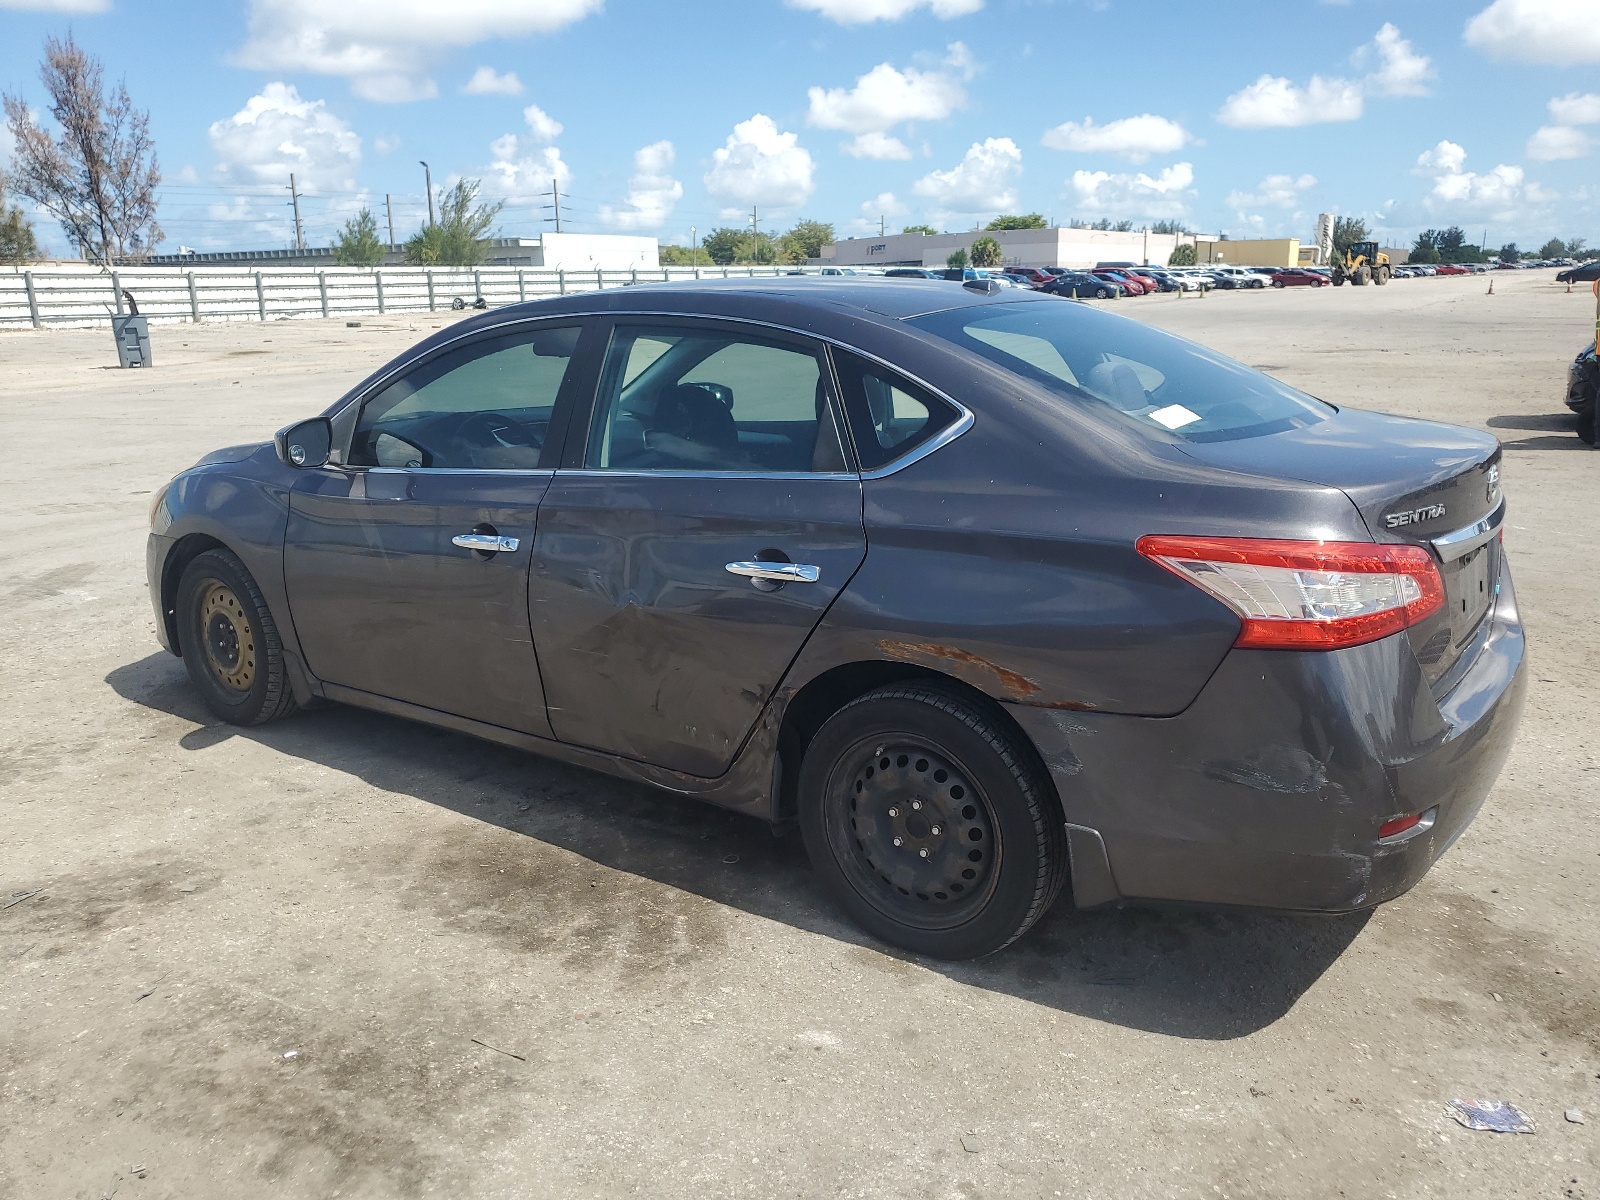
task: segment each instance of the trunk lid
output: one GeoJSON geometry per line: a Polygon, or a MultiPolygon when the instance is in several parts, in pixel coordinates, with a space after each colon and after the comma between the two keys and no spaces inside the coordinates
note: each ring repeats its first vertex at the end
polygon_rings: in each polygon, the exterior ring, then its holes
{"type": "Polygon", "coordinates": [[[1460,545],[1472,545],[1472,537],[1454,547],[1438,540],[1483,522],[1496,524],[1503,505],[1499,481],[1500,445],[1493,435],[1457,426],[1344,408],[1316,425],[1259,437],[1183,445],[1184,454],[1217,467],[1288,480],[1298,480],[1339,488],[1352,498],[1375,541],[1418,543],[1434,551],[1446,589],[1445,609],[1407,631],[1424,671],[1436,690],[1446,689],[1471,659],[1463,653],[1475,644],[1498,591],[1501,549],[1495,537],[1461,554],[1460,545]]]}

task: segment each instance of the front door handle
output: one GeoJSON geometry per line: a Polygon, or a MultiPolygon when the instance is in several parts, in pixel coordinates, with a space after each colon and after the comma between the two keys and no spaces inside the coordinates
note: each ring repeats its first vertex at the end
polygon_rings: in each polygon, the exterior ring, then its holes
{"type": "Polygon", "coordinates": [[[729,573],[760,582],[782,583],[801,582],[818,582],[821,572],[818,566],[784,562],[746,561],[728,563],[725,568],[729,573]]]}
{"type": "Polygon", "coordinates": [[[452,544],[460,548],[488,553],[505,552],[513,552],[518,549],[519,540],[514,537],[483,533],[456,534],[452,539],[452,544]]]}

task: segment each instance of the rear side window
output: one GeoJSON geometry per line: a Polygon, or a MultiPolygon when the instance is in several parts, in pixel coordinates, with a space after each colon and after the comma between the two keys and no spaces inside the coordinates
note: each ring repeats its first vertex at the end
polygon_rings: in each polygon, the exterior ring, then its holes
{"type": "Polygon", "coordinates": [[[1071,402],[1096,405],[1148,430],[1192,441],[1215,441],[1257,436],[1318,423],[1333,410],[1329,406],[1219,354],[1137,322],[1072,304],[1039,301],[960,308],[912,319],[909,323],[948,340],[1054,392],[1071,402]]]}
{"type": "Polygon", "coordinates": [[[861,469],[870,471],[889,464],[916,449],[959,420],[960,412],[954,406],[882,367],[856,355],[837,350],[835,359],[861,469]]]}

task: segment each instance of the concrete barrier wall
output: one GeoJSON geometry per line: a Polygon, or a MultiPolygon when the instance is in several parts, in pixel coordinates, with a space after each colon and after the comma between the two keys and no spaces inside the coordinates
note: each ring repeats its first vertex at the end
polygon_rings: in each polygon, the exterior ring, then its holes
{"type": "Polygon", "coordinates": [[[504,267],[460,268],[278,268],[255,270],[231,268],[126,267],[107,272],[86,265],[0,271],[0,328],[106,326],[127,308],[121,293],[131,293],[141,313],[154,323],[259,321],[450,310],[457,299],[470,307],[480,296],[490,307],[581,291],[677,279],[772,276],[793,273],[816,273],[817,267],[672,267],[659,269],[560,271],[504,267]]]}

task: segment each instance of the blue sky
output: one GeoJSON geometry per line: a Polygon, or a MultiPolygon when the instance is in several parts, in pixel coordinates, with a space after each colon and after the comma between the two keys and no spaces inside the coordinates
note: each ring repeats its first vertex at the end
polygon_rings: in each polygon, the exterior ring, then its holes
{"type": "MultiPolygon", "coordinates": [[[[1594,169],[1600,142],[1600,0],[1210,0],[493,0],[0,0],[0,86],[39,105],[38,61],[43,38],[71,31],[149,111],[163,170],[163,249],[272,247],[289,242],[288,172],[302,180],[308,242],[326,245],[349,212],[393,195],[398,237],[414,231],[425,209],[422,158],[439,186],[468,175],[506,203],[501,231],[529,235],[545,228],[541,193],[560,180],[566,229],[651,233],[673,242],[761,211],[764,229],[805,217],[832,221],[843,236],[920,222],[958,231],[1001,212],[1040,211],[1055,220],[1176,218],[1198,231],[1309,237],[1318,210],[1361,215],[1396,242],[1430,226],[1457,224],[1494,245],[1578,236],[1600,244],[1594,169]]],[[[60,249],[60,232],[40,218],[39,232],[60,249]]]]}

